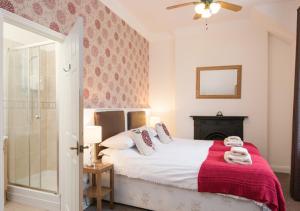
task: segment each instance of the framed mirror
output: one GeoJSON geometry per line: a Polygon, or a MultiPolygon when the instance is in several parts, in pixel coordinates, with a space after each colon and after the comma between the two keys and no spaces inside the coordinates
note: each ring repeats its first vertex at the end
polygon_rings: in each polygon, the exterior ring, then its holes
{"type": "Polygon", "coordinates": [[[196,71],[196,98],[199,99],[241,99],[241,91],[242,69],[242,65],[232,65],[230,66],[220,66],[202,67],[198,67],[196,71]]]}

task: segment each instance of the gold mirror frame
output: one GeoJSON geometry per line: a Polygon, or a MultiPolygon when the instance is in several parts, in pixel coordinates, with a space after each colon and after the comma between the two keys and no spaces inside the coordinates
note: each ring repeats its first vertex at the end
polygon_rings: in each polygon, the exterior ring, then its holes
{"type": "Polygon", "coordinates": [[[242,70],[242,65],[230,65],[228,66],[218,66],[202,67],[198,67],[196,70],[196,98],[199,99],[240,99],[241,97],[242,70]],[[221,71],[226,70],[237,70],[237,78],[236,93],[233,95],[201,95],[200,88],[200,76],[201,71],[212,71],[219,70],[221,71]]]}

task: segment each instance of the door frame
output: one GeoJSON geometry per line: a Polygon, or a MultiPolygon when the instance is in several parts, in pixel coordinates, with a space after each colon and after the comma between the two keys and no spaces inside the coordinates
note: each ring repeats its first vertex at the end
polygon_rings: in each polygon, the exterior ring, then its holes
{"type": "Polygon", "coordinates": [[[0,8],[0,15],[1,19],[5,22],[24,29],[40,35],[44,37],[48,38],[54,41],[61,42],[63,42],[66,36],[65,35],[50,29],[44,26],[29,20],[25,18],[0,8]]]}
{"type": "MultiPolygon", "coordinates": [[[[0,37],[3,37],[3,23],[7,23],[13,25],[40,35],[44,37],[48,38],[54,41],[61,43],[63,42],[66,36],[62,34],[52,30],[46,27],[15,14],[0,8],[0,37]]],[[[0,210],[4,210],[4,154],[2,149],[3,141],[1,136],[0,138],[0,175],[0,210]]],[[[3,64],[3,55],[1,50],[0,55],[0,64],[3,64]]],[[[0,39],[0,49],[3,49],[3,39],[0,39]]],[[[0,80],[2,80],[2,75],[3,67],[0,67],[0,80]]],[[[3,123],[3,118],[0,118],[0,126],[1,126],[0,130],[3,126],[4,122],[3,123]]],[[[60,65],[57,60],[56,70],[59,70],[60,65]]],[[[0,90],[0,97],[3,93],[3,88],[1,85],[0,90]]],[[[3,116],[3,111],[1,108],[0,116],[3,116]]],[[[60,152],[58,149],[58,157],[60,157],[60,152]]],[[[1,134],[5,131],[0,131],[0,135],[1,134]]],[[[4,102],[0,101],[0,105],[4,102]]],[[[60,166],[58,166],[58,170],[60,170],[60,166]]],[[[0,107],[3,108],[3,105],[0,107]]],[[[58,147],[59,149],[59,142],[58,147]]],[[[58,189],[59,191],[59,186],[58,189]]]]}

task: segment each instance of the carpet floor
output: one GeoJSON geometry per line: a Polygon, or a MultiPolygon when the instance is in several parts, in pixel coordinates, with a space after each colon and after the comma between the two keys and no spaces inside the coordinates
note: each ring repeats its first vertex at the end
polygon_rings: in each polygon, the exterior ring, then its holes
{"type": "Polygon", "coordinates": [[[289,174],[277,173],[276,174],[281,184],[284,194],[286,202],[286,205],[287,211],[300,211],[300,203],[299,201],[295,201],[291,198],[290,193],[290,176],[289,174]]]}
{"type": "MultiPolygon", "coordinates": [[[[278,173],[277,175],[280,182],[282,186],[285,198],[286,199],[287,211],[300,211],[300,202],[294,201],[291,197],[289,191],[290,183],[290,179],[289,174],[278,173]]],[[[112,210],[117,211],[146,211],[143,209],[141,209],[124,205],[118,204],[116,204],[114,209],[112,210]]],[[[112,209],[109,209],[109,203],[105,202],[103,202],[103,211],[108,211],[112,209]]],[[[96,207],[95,206],[91,206],[84,211],[96,211],[96,207]]]]}

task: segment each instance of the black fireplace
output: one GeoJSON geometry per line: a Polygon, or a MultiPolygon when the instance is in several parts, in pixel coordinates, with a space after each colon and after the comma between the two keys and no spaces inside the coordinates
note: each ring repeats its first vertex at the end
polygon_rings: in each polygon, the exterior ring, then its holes
{"type": "Polygon", "coordinates": [[[226,137],[231,136],[237,136],[241,137],[242,140],[243,138],[243,120],[248,117],[244,116],[194,116],[190,116],[193,118],[194,122],[194,139],[199,140],[224,140],[226,137]]]}

